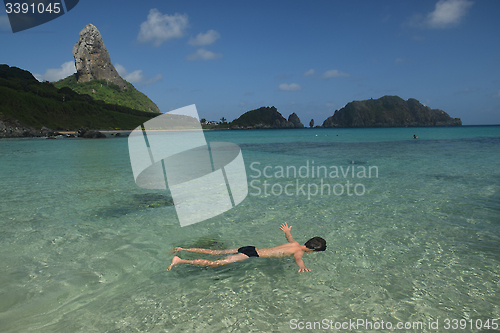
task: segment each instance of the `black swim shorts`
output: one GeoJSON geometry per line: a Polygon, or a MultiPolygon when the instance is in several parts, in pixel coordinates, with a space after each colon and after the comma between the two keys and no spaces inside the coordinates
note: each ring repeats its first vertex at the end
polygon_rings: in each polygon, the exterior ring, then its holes
{"type": "Polygon", "coordinates": [[[245,247],[241,247],[238,249],[238,253],[241,253],[246,255],[249,257],[259,257],[258,253],[257,252],[255,247],[253,246],[243,246],[245,247]]]}

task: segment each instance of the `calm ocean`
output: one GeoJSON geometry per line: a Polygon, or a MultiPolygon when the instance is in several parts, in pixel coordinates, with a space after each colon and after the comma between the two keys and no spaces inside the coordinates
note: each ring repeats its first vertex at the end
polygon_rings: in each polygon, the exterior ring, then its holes
{"type": "MultiPolygon", "coordinates": [[[[181,228],[169,192],[141,189],[134,182],[125,137],[96,140],[74,139],[5,139],[0,141],[0,332],[316,332],[323,331],[366,332],[402,328],[401,332],[480,332],[500,326],[500,126],[449,128],[306,129],[293,130],[205,131],[206,141],[233,142],[242,148],[250,191],[244,202],[216,218],[181,228]],[[327,239],[327,251],[304,255],[305,265],[314,271],[300,274],[293,258],[253,259],[217,268],[180,265],[166,271],[174,255],[166,253],[175,246],[223,249],[243,246],[270,247],[287,241],[278,226],[287,221],[295,239],[302,243],[315,235],[327,239]]],[[[181,252],[183,259],[207,258],[211,256],[181,252]]]]}

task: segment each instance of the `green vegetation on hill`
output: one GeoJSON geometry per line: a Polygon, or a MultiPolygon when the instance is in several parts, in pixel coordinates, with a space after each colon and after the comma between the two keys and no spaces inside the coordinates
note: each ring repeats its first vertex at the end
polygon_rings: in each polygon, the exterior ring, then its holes
{"type": "Polygon", "coordinates": [[[100,129],[132,129],[159,114],[155,113],[142,111],[123,106],[110,104],[101,101],[96,101],[90,95],[79,94],[67,87],[59,89],[52,84],[47,82],[42,83],[36,80],[30,72],[6,65],[0,65],[0,120],[9,119],[16,119],[29,126],[39,129],[44,126],[56,130],[76,130],[81,127],[100,129]]]}
{"type": "Polygon", "coordinates": [[[100,100],[106,103],[119,105],[142,111],[159,113],[160,111],[156,104],[149,99],[146,95],[139,91],[131,84],[123,80],[128,88],[121,90],[119,86],[104,79],[98,80],[93,80],[89,82],[77,83],[76,74],[73,74],[64,79],[54,82],[54,86],[57,88],[69,87],[74,91],[80,94],[87,94],[93,97],[94,100],[100,100]]]}
{"type": "Polygon", "coordinates": [[[253,126],[257,124],[272,125],[277,118],[279,120],[284,119],[277,111],[276,107],[269,108],[271,107],[261,107],[261,108],[254,110],[249,111],[245,113],[238,118],[232,121],[231,125],[246,127],[249,126],[253,126]]]}
{"type": "Polygon", "coordinates": [[[415,126],[458,126],[462,125],[460,118],[451,118],[447,113],[442,110],[430,108],[421,104],[418,100],[410,98],[406,101],[397,96],[384,96],[376,100],[372,99],[368,100],[350,102],[340,110],[335,111],[334,115],[325,120],[322,127],[392,127],[415,126]]]}
{"type": "Polygon", "coordinates": [[[300,120],[296,114],[290,117],[288,121],[280,114],[274,106],[272,107],[262,107],[258,109],[249,111],[240,116],[239,118],[234,120],[229,124],[231,128],[303,128],[303,126],[300,122],[300,120]]]}

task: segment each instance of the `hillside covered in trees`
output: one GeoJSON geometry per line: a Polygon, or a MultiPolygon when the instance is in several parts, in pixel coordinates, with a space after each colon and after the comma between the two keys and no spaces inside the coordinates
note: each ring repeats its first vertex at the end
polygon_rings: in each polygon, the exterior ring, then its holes
{"type": "Polygon", "coordinates": [[[264,107],[246,112],[238,118],[232,121],[229,125],[230,128],[237,129],[264,128],[302,128],[304,127],[299,118],[295,113],[292,113],[287,120],[277,110],[274,106],[272,107],[264,107]]]}
{"type": "Polygon", "coordinates": [[[76,130],[80,128],[111,129],[131,129],[158,115],[157,113],[136,110],[131,108],[95,100],[89,94],[80,94],[67,87],[59,88],[48,82],[38,82],[30,72],[6,65],[0,65],[0,121],[11,121],[16,120],[25,125],[38,129],[46,127],[56,130],[76,130]]]}
{"type": "Polygon", "coordinates": [[[422,105],[418,100],[410,98],[406,101],[397,96],[384,96],[376,100],[372,99],[368,100],[350,102],[346,106],[339,110],[335,111],[334,115],[326,119],[323,123],[322,127],[404,127],[427,126],[462,126],[461,118],[451,118],[444,110],[435,109],[422,105]]]}
{"type": "Polygon", "coordinates": [[[91,96],[95,100],[99,100],[109,104],[115,104],[137,110],[151,112],[160,113],[160,111],[156,104],[145,95],[128,82],[122,79],[126,88],[122,89],[117,85],[104,79],[98,79],[87,82],[77,82],[76,73],[63,79],[53,83],[56,88],[60,88],[67,87],[80,94],[86,94],[91,96]]]}

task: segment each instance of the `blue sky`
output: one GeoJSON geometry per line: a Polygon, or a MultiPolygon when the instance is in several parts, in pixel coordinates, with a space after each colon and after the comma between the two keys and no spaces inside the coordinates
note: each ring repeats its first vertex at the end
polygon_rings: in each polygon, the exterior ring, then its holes
{"type": "Polygon", "coordinates": [[[500,124],[500,0],[345,1],[148,1],[80,0],[79,4],[70,12],[50,22],[22,32],[12,33],[6,15],[0,15],[1,62],[28,70],[42,80],[56,80],[70,75],[74,70],[72,47],[78,40],[78,33],[88,23],[94,24],[100,31],[113,63],[122,76],[153,100],[163,113],[195,103],[201,118],[233,120],[246,111],[265,106],[275,106],[285,118],[295,111],[306,126],[312,118],[317,126],[348,102],[390,95],[417,99],[429,107],[442,109],[453,117],[460,117],[465,125],[500,124]]]}

